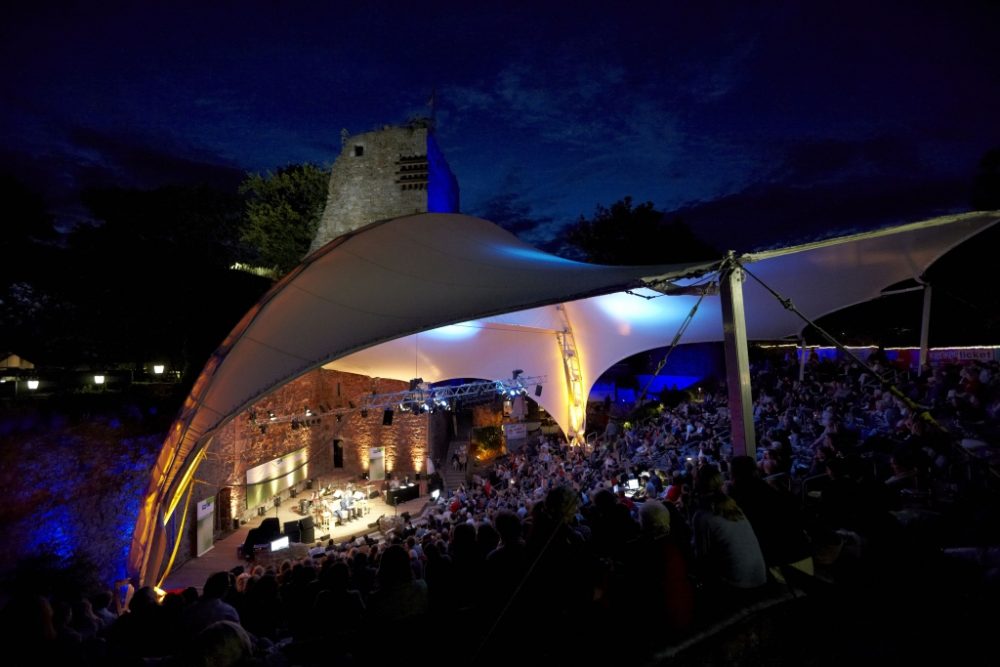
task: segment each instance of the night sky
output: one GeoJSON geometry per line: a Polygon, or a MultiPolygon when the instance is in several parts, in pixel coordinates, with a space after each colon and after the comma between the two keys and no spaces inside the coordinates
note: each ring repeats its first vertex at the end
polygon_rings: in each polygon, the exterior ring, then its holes
{"type": "Polygon", "coordinates": [[[83,187],[112,185],[146,188],[172,183],[236,184],[244,174],[307,161],[330,165],[339,152],[341,128],[357,133],[429,113],[428,101],[434,93],[439,142],[461,185],[463,211],[483,215],[499,199],[525,208],[535,227],[521,230],[522,239],[550,245],[563,225],[627,195],[677,213],[715,246],[740,248],[924,218],[970,208],[971,184],[982,156],[1000,141],[1000,2],[621,3],[321,2],[241,2],[136,2],[16,3],[0,23],[3,71],[0,77],[0,167],[44,195],[63,226],[87,215],[76,196],[83,187]]]}

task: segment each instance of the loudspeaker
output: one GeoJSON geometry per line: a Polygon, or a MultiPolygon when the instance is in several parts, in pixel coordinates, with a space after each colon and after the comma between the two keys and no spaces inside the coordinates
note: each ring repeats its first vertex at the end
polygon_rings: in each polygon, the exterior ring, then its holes
{"type": "Polygon", "coordinates": [[[393,416],[394,414],[392,409],[386,409],[383,414],[383,426],[390,426],[393,422],[393,416]]]}
{"type": "Polygon", "coordinates": [[[542,395],[543,387],[541,384],[537,384],[534,391],[535,396],[537,397],[542,395]]]}
{"type": "Polygon", "coordinates": [[[285,535],[287,536],[290,543],[301,543],[303,542],[300,531],[296,528],[296,529],[290,531],[286,529],[285,535]]]}
{"type": "Polygon", "coordinates": [[[298,520],[288,521],[284,522],[284,531],[286,535],[292,532],[299,532],[300,524],[298,520]]]}
{"type": "Polygon", "coordinates": [[[260,543],[269,542],[280,537],[281,529],[281,525],[279,519],[275,517],[264,518],[259,527],[260,533],[267,537],[260,543]]]}
{"type": "Polygon", "coordinates": [[[314,527],[314,522],[313,517],[309,516],[299,519],[300,530],[304,531],[314,527]]]}
{"type": "Polygon", "coordinates": [[[311,524],[305,527],[304,520],[300,522],[300,531],[301,543],[310,544],[315,541],[315,527],[311,524]]]}

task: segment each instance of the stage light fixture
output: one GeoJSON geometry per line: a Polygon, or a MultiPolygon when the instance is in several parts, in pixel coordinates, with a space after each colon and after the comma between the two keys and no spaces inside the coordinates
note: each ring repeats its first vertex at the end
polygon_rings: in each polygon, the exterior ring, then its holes
{"type": "Polygon", "coordinates": [[[275,421],[277,418],[274,412],[272,411],[268,411],[268,416],[270,421],[275,421]]]}
{"type": "Polygon", "coordinates": [[[512,371],[512,379],[516,380],[524,371],[521,369],[516,369],[512,371]]]}
{"type": "Polygon", "coordinates": [[[383,425],[386,426],[392,425],[393,421],[393,416],[394,414],[392,409],[386,409],[383,414],[383,425]]]}
{"type": "Polygon", "coordinates": [[[423,382],[423,378],[414,378],[409,381],[409,391],[415,391],[423,382]]]}
{"type": "Polygon", "coordinates": [[[538,397],[542,395],[543,387],[541,384],[537,384],[534,391],[535,396],[538,397]]]}

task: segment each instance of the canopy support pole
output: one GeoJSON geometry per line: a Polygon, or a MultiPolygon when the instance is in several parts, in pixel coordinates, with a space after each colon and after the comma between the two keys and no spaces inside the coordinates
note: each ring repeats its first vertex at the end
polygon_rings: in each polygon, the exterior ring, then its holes
{"type": "Polygon", "coordinates": [[[798,348],[799,356],[799,368],[798,379],[800,383],[804,382],[808,351],[804,337],[800,335],[798,348]]]}
{"type": "Polygon", "coordinates": [[[756,450],[746,328],[742,289],[743,271],[735,262],[728,262],[720,277],[725,359],[733,450],[733,455],[745,455],[756,459],[756,450]]]}
{"type": "Polygon", "coordinates": [[[576,344],[571,323],[564,304],[559,304],[555,307],[560,314],[564,325],[564,331],[556,333],[564,368],[568,403],[567,407],[569,431],[567,436],[571,444],[578,445],[585,445],[585,432],[586,416],[582,369],[579,357],[579,350],[576,344]]]}
{"type": "Polygon", "coordinates": [[[918,375],[923,372],[929,361],[929,334],[931,307],[932,292],[931,285],[925,282],[923,285],[923,302],[921,326],[919,360],[918,375]]]}

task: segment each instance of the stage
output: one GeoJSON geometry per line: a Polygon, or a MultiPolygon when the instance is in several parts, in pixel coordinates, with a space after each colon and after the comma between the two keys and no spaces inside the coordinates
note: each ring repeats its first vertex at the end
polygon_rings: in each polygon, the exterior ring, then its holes
{"type": "MultiPolygon", "coordinates": [[[[265,518],[277,518],[281,526],[305,518],[300,512],[300,499],[311,497],[313,491],[300,491],[298,497],[286,499],[277,507],[272,507],[265,516],[256,516],[216,542],[210,550],[172,569],[161,586],[165,590],[182,589],[192,585],[200,591],[209,575],[219,571],[228,571],[237,566],[248,566],[247,561],[238,554],[251,529],[259,527],[265,518]]],[[[367,499],[368,511],[360,517],[340,525],[314,525],[315,540],[308,543],[294,543],[285,551],[288,558],[297,558],[305,556],[321,537],[324,547],[331,538],[338,544],[369,534],[375,539],[381,539],[382,535],[377,526],[371,527],[382,516],[390,517],[407,513],[415,520],[431,500],[422,483],[420,490],[422,494],[418,497],[395,506],[387,504],[383,495],[367,499]]],[[[280,556],[281,551],[269,556],[268,561],[280,556]]]]}

